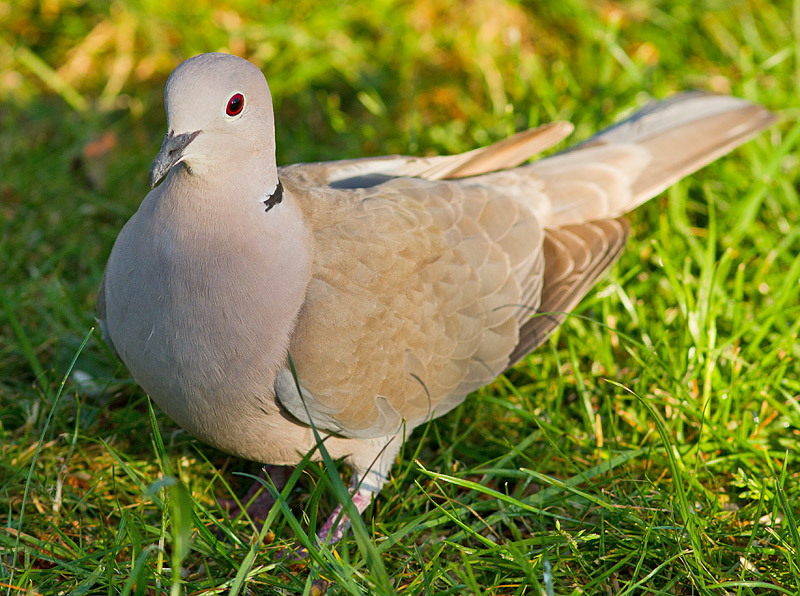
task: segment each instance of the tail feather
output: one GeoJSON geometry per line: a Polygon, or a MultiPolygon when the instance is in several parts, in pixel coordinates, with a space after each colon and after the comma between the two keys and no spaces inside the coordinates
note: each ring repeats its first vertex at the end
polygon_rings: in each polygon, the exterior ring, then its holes
{"type": "Polygon", "coordinates": [[[753,137],[776,120],[775,115],[762,107],[737,98],[690,92],[651,104],[627,119],[599,133],[585,142],[528,166],[534,175],[544,179],[551,204],[551,214],[547,226],[571,225],[592,219],[617,217],[645,202],[685,176],[699,169],[753,137]],[[578,181],[594,185],[596,193],[605,194],[605,202],[588,201],[585,192],[575,192],[578,181]],[[599,165],[617,172],[617,180],[612,186],[591,172],[599,165]],[[619,180],[627,180],[627,190],[620,192],[619,180]],[[598,208],[604,202],[606,211],[598,208]]]}
{"type": "Polygon", "coordinates": [[[682,177],[700,168],[744,142],[774,122],[775,116],[763,108],[735,98],[689,93],[651,105],[619,124],[603,131],[588,141],[559,154],[518,170],[517,177],[533,177],[543,184],[530,193],[538,203],[544,202],[548,209],[537,209],[547,229],[543,249],[545,267],[538,314],[523,322],[520,328],[519,342],[510,357],[509,366],[517,362],[549,336],[596,281],[619,257],[628,234],[627,222],[621,215],[651,198],[682,177]]]}
{"type": "Polygon", "coordinates": [[[680,179],[703,167],[747,141],[777,120],[776,116],[760,106],[745,104],[735,110],[721,113],[687,124],[641,142],[643,146],[654,156],[654,160],[642,173],[633,188],[633,203],[628,210],[652,198],[680,179]]]}

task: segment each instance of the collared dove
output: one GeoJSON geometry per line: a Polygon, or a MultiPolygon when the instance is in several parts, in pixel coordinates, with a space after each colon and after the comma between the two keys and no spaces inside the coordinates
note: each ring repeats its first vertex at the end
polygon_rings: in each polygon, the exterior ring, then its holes
{"type": "MultiPolygon", "coordinates": [[[[443,415],[540,345],[620,254],[629,230],[622,216],[680,179],[751,138],[775,120],[765,108],[731,97],[689,93],[649,106],[629,119],[564,152],[526,165],[519,165],[569,135],[573,126],[561,121],[524,132],[488,147],[455,156],[420,158],[396,156],[276,167],[272,96],[262,72],[246,60],[222,53],[198,55],[175,68],[164,90],[168,130],[150,173],[151,191],[121,231],[112,250],[99,291],[98,312],[104,338],[151,397],[185,430],[227,453],[268,464],[295,465],[316,445],[311,423],[322,433],[328,453],[353,467],[353,499],[360,513],[383,485],[406,434],[430,418],[443,415]]],[[[332,528],[336,511],[321,530],[320,539],[338,540],[343,524],[332,528]]]]}

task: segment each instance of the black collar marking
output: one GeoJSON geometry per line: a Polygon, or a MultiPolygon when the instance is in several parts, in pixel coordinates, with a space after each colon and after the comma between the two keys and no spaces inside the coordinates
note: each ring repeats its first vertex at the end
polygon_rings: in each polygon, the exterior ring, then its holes
{"type": "Polygon", "coordinates": [[[283,196],[283,188],[282,184],[279,179],[277,185],[272,194],[268,198],[263,201],[266,207],[265,212],[267,212],[277,204],[281,203],[283,196]]]}

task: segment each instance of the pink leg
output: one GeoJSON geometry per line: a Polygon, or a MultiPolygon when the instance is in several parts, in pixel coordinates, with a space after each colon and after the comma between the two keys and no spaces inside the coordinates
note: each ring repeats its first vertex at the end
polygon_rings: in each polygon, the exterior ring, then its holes
{"type": "MultiPolygon", "coordinates": [[[[369,440],[366,444],[366,449],[352,458],[347,462],[353,470],[350,487],[350,493],[357,512],[360,516],[371,502],[372,496],[378,493],[386,482],[390,468],[401,447],[402,443],[398,436],[393,436],[369,440]]],[[[351,519],[344,513],[343,508],[340,504],[323,525],[316,538],[318,545],[326,544],[332,545],[341,540],[351,523],[351,519]]],[[[304,547],[289,554],[282,554],[296,561],[306,558],[308,554],[304,547]]]]}
{"type": "MultiPolygon", "coordinates": [[[[347,515],[342,513],[342,505],[338,505],[322,527],[317,536],[317,542],[321,544],[326,542],[331,545],[341,540],[344,534],[350,526],[351,521],[347,515]]],[[[372,492],[365,490],[358,490],[352,496],[353,501],[359,514],[363,513],[371,501],[372,492]]]]}
{"type": "MultiPolygon", "coordinates": [[[[327,543],[329,546],[334,544],[343,538],[344,534],[349,528],[351,524],[351,520],[347,515],[342,513],[343,507],[339,504],[323,525],[320,531],[317,535],[317,544],[327,543]]],[[[353,501],[359,514],[363,513],[371,501],[371,498],[374,493],[368,490],[357,490],[352,496],[353,501]]],[[[294,550],[283,550],[278,554],[279,558],[288,558],[290,562],[297,562],[304,561],[308,556],[308,552],[305,547],[301,547],[294,550]]]]}

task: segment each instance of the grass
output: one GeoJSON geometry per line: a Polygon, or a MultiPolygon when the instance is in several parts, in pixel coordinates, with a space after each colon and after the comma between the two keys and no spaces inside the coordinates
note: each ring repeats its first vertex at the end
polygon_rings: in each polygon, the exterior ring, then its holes
{"type": "Polygon", "coordinates": [[[327,584],[327,594],[697,594],[712,595],[795,594],[800,588],[798,441],[800,437],[800,241],[797,146],[800,69],[800,5],[784,0],[677,0],[617,2],[355,1],[342,6],[309,2],[133,2],[0,0],[0,298],[0,589],[6,594],[317,594],[327,584]],[[572,120],[579,140],[655,98],[692,87],[731,93],[766,105],[783,116],[781,124],[635,211],[628,250],[555,337],[512,371],[477,393],[454,411],[414,432],[357,537],[350,534],[336,550],[314,547],[306,565],[291,565],[277,554],[297,541],[307,542],[336,504],[337,481],[329,463],[301,465],[262,532],[246,519],[227,520],[215,500],[241,493],[258,467],[229,458],[192,439],[156,410],[92,330],[95,291],[114,237],[146,192],[146,173],[164,132],[163,84],[174,64],[194,53],[221,49],[248,56],[266,72],[276,101],[279,163],[384,154],[463,151],[552,119],[572,120]]]}

